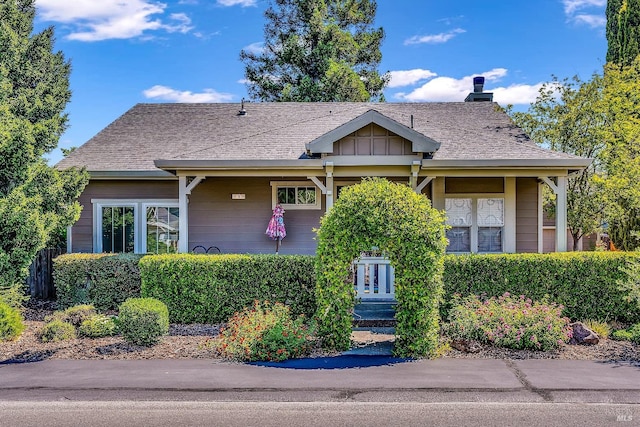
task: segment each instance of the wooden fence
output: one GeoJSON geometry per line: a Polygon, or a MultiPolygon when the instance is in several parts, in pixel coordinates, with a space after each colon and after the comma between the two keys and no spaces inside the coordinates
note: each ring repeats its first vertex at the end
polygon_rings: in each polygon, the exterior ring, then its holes
{"type": "Polygon", "coordinates": [[[40,299],[51,300],[55,299],[55,288],[53,282],[53,264],[52,260],[57,256],[67,252],[63,248],[48,248],[40,251],[29,269],[29,275],[27,282],[32,297],[40,299]]]}

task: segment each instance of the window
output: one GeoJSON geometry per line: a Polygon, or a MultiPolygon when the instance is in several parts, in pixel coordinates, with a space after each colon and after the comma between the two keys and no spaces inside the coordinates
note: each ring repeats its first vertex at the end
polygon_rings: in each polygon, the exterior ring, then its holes
{"type": "Polygon", "coordinates": [[[102,252],[134,252],[135,248],[135,229],[134,206],[105,206],[100,209],[102,209],[102,219],[101,224],[102,252]]]}
{"type": "Polygon", "coordinates": [[[280,204],[285,210],[288,209],[294,210],[299,209],[321,209],[321,200],[319,190],[316,186],[307,182],[272,182],[272,205],[280,204]]]}
{"type": "Polygon", "coordinates": [[[445,207],[447,218],[447,225],[452,227],[446,231],[446,235],[449,240],[449,244],[448,251],[453,252],[471,252],[471,241],[472,213],[472,199],[468,198],[454,199],[448,197],[445,201],[445,207]]]}
{"type": "Polygon", "coordinates": [[[146,206],[146,253],[177,253],[178,248],[179,224],[179,216],[177,207],[161,206],[146,206]]]}
{"type": "Polygon", "coordinates": [[[475,252],[503,252],[504,198],[485,198],[467,197],[465,198],[445,198],[445,209],[447,217],[447,224],[451,226],[446,234],[449,241],[448,252],[456,253],[475,252]]]}
{"type": "Polygon", "coordinates": [[[504,224],[504,199],[498,198],[485,198],[477,200],[478,247],[478,252],[502,252],[503,248],[502,243],[502,231],[504,224]]]}
{"type": "Polygon", "coordinates": [[[92,200],[94,208],[94,252],[125,253],[177,253],[179,233],[179,217],[178,202],[173,200],[147,200],[143,201],[99,200],[92,200]]]}

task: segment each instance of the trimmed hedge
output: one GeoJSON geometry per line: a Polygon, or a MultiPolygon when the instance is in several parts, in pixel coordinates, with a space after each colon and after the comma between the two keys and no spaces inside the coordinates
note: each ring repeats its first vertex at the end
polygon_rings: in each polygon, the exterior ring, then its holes
{"type": "Polygon", "coordinates": [[[551,301],[564,305],[564,315],[574,320],[596,319],[602,321],[610,321],[614,320],[626,323],[634,323],[640,321],[640,308],[637,303],[624,300],[629,292],[620,289],[619,281],[624,281],[626,274],[623,270],[631,262],[640,262],[640,252],[574,252],[572,253],[472,255],[448,255],[445,259],[444,279],[445,287],[445,302],[441,307],[441,314],[445,319],[451,306],[453,294],[458,293],[464,296],[472,294],[485,294],[489,297],[502,295],[506,292],[516,295],[522,294],[534,300],[540,300],[547,294],[551,301]]]}
{"type": "Polygon", "coordinates": [[[165,254],[144,256],[140,262],[143,296],[156,298],[167,304],[171,321],[182,323],[201,323],[224,322],[235,313],[251,305],[254,300],[269,300],[273,302],[280,302],[289,306],[294,317],[303,314],[310,318],[316,310],[314,291],[315,282],[313,260],[313,256],[253,255],[218,255],[165,254]]]}
{"type": "Polygon", "coordinates": [[[65,308],[80,304],[93,304],[97,310],[102,311],[115,309],[128,298],[140,296],[141,281],[138,265],[141,256],[130,254],[69,254],[59,256],[54,259],[54,284],[56,288],[57,301],[59,308],[65,308]]]}

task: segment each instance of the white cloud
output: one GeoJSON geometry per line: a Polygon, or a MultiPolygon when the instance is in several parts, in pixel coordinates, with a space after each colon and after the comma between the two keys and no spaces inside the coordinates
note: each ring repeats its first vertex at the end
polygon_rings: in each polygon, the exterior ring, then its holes
{"type": "Polygon", "coordinates": [[[578,14],[573,19],[576,23],[588,25],[592,28],[600,28],[606,26],[606,18],[604,15],[600,15],[578,14]]]}
{"type": "Polygon", "coordinates": [[[144,96],[150,99],[155,99],[172,102],[191,103],[206,103],[227,102],[233,100],[233,95],[231,94],[218,92],[212,89],[204,89],[204,91],[200,93],[194,93],[190,91],[181,91],[162,85],[156,85],[143,91],[144,96]]]}
{"type": "Polygon", "coordinates": [[[581,25],[586,25],[592,28],[603,28],[606,24],[606,20],[603,9],[607,2],[607,0],[562,0],[562,4],[564,5],[564,11],[568,22],[572,22],[581,25]],[[583,13],[586,9],[589,13],[583,13]],[[601,12],[597,14],[594,12],[601,12]]]}
{"type": "Polygon", "coordinates": [[[419,36],[413,36],[403,42],[405,45],[418,44],[439,44],[444,43],[448,41],[454,37],[459,34],[465,33],[467,31],[461,28],[457,28],[448,32],[439,34],[419,36]]]}
{"type": "Polygon", "coordinates": [[[390,88],[408,86],[413,85],[421,81],[437,76],[437,74],[429,70],[419,69],[414,69],[410,70],[390,71],[391,78],[388,87],[390,88]]]}
{"type": "Polygon", "coordinates": [[[543,83],[538,83],[533,85],[521,84],[515,84],[503,87],[486,88],[487,83],[497,83],[502,78],[507,75],[508,70],[504,68],[495,68],[488,71],[463,77],[459,79],[451,77],[442,76],[431,79],[420,87],[408,93],[401,92],[394,95],[395,98],[413,102],[448,102],[463,101],[470,92],[473,91],[473,77],[478,76],[485,76],[485,91],[494,93],[494,101],[503,105],[510,104],[528,104],[535,101],[539,90],[543,83]]]}
{"type": "Polygon", "coordinates": [[[217,0],[217,4],[223,6],[234,6],[239,5],[242,7],[247,7],[256,6],[256,0],[217,0]]]}
{"type": "Polygon", "coordinates": [[[124,39],[142,36],[146,31],[163,30],[169,32],[187,33],[192,29],[190,17],[182,13],[175,13],[170,15],[167,21],[163,21],[159,15],[163,14],[167,5],[149,0],[130,0],[126,1],[118,0],[77,0],[71,1],[49,0],[36,0],[42,20],[72,24],[74,30],[66,37],[72,40],[87,41],[97,41],[111,39],[124,39]]]}
{"type": "Polygon", "coordinates": [[[244,47],[243,50],[258,55],[264,52],[264,42],[256,42],[244,47]]]}
{"type": "Polygon", "coordinates": [[[601,7],[606,6],[607,0],[561,0],[564,6],[565,14],[570,15],[574,14],[575,12],[586,8],[597,7],[601,7]]]}

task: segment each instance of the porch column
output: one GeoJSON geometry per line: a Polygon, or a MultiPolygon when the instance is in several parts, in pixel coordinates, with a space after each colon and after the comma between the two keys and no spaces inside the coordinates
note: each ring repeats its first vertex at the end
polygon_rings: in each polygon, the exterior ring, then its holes
{"type": "Polygon", "coordinates": [[[202,176],[197,176],[188,184],[186,176],[179,176],[179,230],[178,253],[187,253],[189,249],[188,230],[188,207],[189,199],[188,197],[193,189],[206,177],[202,176]]]}
{"type": "Polygon", "coordinates": [[[505,177],[505,191],[504,222],[504,252],[509,253],[515,253],[517,244],[516,233],[517,233],[516,226],[516,219],[517,215],[516,210],[517,207],[516,202],[516,177],[505,177]]]}
{"type": "Polygon", "coordinates": [[[540,177],[552,190],[556,196],[556,228],[555,232],[556,238],[556,252],[567,252],[567,176],[557,176],[557,184],[552,182],[548,177],[540,177]]]}
{"type": "Polygon", "coordinates": [[[432,180],[432,206],[439,210],[445,210],[445,177],[437,177],[432,180]]]}
{"type": "Polygon", "coordinates": [[[325,210],[327,213],[333,205],[334,201],[334,193],[333,195],[334,183],[333,174],[334,166],[333,162],[326,162],[325,168],[326,170],[326,202],[325,210]]]}
{"type": "Polygon", "coordinates": [[[413,161],[411,168],[410,184],[412,189],[416,192],[417,192],[418,182],[418,176],[421,166],[421,161],[413,161]]]}
{"type": "Polygon", "coordinates": [[[557,180],[556,207],[556,252],[567,252],[567,194],[566,190],[567,184],[567,177],[558,175],[557,180]]]}

